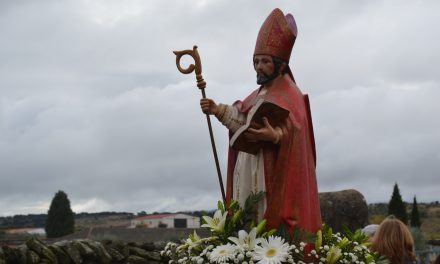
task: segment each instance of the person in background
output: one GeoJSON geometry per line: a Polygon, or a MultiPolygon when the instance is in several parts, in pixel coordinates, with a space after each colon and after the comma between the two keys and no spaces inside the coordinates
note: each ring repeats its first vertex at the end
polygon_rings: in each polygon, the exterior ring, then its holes
{"type": "Polygon", "coordinates": [[[366,234],[367,236],[368,234],[369,240],[370,241],[372,241],[372,239],[374,236],[379,226],[380,225],[375,224],[371,224],[366,226],[362,229],[362,232],[366,234]]]}
{"type": "Polygon", "coordinates": [[[435,264],[440,264],[440,253],[435,260],[435,261],[431,263],[435,264]]]}
{"type": "Polygon", "coordinates": [[[416,258],[415,253],[414,245],[414,241],[410,232],[407,226],[401,221],[392,215],[386,218],[379,226],[377,231],[374,236],[372,240],[372,249],[387,257],[391,264],[404,264],[415,263],[416,258]]]}

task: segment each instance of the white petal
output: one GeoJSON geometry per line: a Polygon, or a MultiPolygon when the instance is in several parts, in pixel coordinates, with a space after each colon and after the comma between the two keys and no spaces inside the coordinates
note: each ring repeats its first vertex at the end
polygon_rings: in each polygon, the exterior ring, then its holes
{"type": "Polygon", "coordinates": [[[222,218],[222,214],[220,210],[217,210],[214,215],[213,218],[218,218],[218,219],[222,218]]]}

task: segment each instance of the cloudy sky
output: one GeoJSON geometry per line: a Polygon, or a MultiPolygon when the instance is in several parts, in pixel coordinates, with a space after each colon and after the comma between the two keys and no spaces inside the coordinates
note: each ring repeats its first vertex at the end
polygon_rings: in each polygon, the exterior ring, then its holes
{"type": "MultiPolygon", "coordinates": [[[[119,1],[113,0],[0,1],[0,215],[45,213],[55,192],[62,189],[67,193],[76,212],[117,211],[140,212],[211,209],[221,197],[205,118],[199,108],[200,93],[196,86],[195,75],[183,75],[177,71],[172,50],[191,49],[194,44],[198,44],[203,66],[203,76],[207,82],[207,95],[219,102],[230,103],[243,98],[256,87],[252,63],[252,55],[256,37],[261,24],[273,8],[278,7],[294,15],[299,31],[290,64],[300,88],[310,95],[317,147],[318,162],[317,175],[320,193],[353,188],[362,192],[369,203],[389,201],[394,183],[398,183],[404,200],[411,201],[414,195],[422,202],[440,201],[440,124],[438,120],[440,91],[440,15],[440,2],[435,0],[345,1],[274,1],[232,0],[119,1]]],[[[227,130],[213,120],[216,141],[223,173],[226,173],[227,130]]]]}

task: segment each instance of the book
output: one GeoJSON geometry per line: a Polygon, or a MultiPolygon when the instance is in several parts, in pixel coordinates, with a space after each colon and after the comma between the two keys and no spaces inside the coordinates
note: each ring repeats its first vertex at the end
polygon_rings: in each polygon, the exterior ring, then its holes
{"type": "Polygon", "coordinates": [[[253,142],[247,141],[244,135],[247,129],[251,127],[254,123],[264,127],[263,119],[261,118],[266,117],[271,125],[274,127],[280,125],[287,118],[289,114],[289,110],[281,107],[271,102],[267,101],[263,99],[259,99],[255,105],[251,109],[247,114],[246,123],[238,129],[230,139],[230,145],[233,149],[245,152],[256,155],[262,147],[270,142],[259,141],[253,142]]]}

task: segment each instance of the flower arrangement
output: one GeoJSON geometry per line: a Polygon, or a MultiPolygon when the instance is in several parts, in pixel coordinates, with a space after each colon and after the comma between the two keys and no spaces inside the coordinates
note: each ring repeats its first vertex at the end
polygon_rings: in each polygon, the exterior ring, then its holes
{"type": "Polygon", "coordinates": [[[342,233],[333,233],[332,229],[325,225],[315,235],[299,230],[290,233],[284,225],[277,230],[265,230],[266,219],[256,224],[253,220],[256,213],[255,206],[263,197],[265,193],[261,193],[251,194],[246,201],[244,208],[240,207],[236,201],[232,201],[228,206],[219,201],[218,207],[213,216],[203,216],[203,227],[208,227],[212,235],[203,239],[195,232],[186,239],[180,243],[169,242],[161,253],[164,259],[170,263],[182,264],[187,263],[201,264],[206,263],[277,264],[286,263],[324,263],[333,264],[337,263],[378,264],[389,263],[386,259],[375,252],[370,251],[369,247],[368,236],[360,231],[352,232],[347,229],[342,233]]]}

